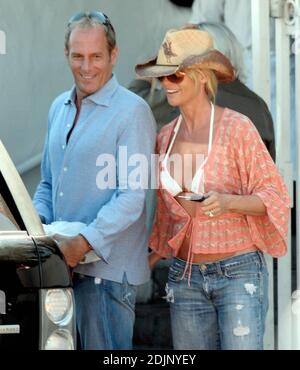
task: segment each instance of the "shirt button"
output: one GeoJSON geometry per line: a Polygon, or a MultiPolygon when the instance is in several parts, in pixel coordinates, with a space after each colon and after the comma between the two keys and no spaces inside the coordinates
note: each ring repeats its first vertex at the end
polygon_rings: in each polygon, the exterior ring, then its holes
{"type": "Polygon", "coordinates": [[[64,167],[63,171],[64,169],[64,172],[66,172],[68,171],[68,167],[64,167]]]}
{"type": "Polygon", "coordinates": [[[62,145],[62,149],[65,150],[66,146],[64,145],[62,145]]]}
{"type": "Polygon", "coordinates": [[[70,128],[71,126],[71,124],[67,124],[67,128],[70,128]]]}
{"type": "Polygon", "coordinates": [[[63,197],[64,195],[63,191],[62,193],[61,191],[59,194],[60,197],[63,197]]]}

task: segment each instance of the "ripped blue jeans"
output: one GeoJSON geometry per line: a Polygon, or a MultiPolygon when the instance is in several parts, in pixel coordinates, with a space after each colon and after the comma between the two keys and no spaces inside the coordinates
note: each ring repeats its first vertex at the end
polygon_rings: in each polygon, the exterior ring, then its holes
{"type": "Polygon", "coordinates": [[[188,284],[188,272],[183,278],[186,262],[175,258],[169,270],[168,283],[166,289],[168,301],[170,305],[172,333],[174,349],[179,350],[262,350],[266,316],[268,308],[268,274],[265,260],[262,252],[253,252],[213,263],[199,264],[193,264],[190,281],[190,288],[188,284]]]}

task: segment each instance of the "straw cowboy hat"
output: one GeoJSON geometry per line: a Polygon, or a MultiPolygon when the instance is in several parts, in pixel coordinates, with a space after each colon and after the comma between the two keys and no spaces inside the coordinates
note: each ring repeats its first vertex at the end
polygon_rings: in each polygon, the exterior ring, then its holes
{"type": "Polygon", "coordinates": [[[157,57],[143,64],[138,64],[135,68],[137,75],[142,78],[154,78],[171,75],[192,66],[196,66],[200,68],[213,70],[219,82],[229,82],[235,80],[235,71],[229,60],[221,53],[214,49],[213,40],[208,32],[192,29],[185,29],[181,30],[172,30],[168,31],[160,48],[157,57]]]}

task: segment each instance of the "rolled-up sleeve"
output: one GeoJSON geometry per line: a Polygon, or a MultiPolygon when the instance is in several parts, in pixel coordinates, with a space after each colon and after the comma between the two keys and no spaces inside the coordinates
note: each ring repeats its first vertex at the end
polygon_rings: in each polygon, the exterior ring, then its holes
{"type": "Polygon", "coordinates": [[[266,208],[266,216],[247,216],[249,226],[252,238],[257,246],[274,257],[279,257],[285,254],[287,250],[287,239],[290,210],[290,199],[287,188],[277,168],[256,129],[250,121],[245,125],[243,134],[241,140],[241,145],[239,149],[239,162],[242,163],[241,168],[242,176],[244,184],[247,183],[245,191],[246,194],[258,196],[263,202],[266,208]]]}

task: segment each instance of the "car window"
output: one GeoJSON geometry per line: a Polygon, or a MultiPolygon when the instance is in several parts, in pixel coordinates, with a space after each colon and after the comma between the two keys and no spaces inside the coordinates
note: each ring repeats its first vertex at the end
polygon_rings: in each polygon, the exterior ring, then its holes
{"type": "Polygon", "coordinates": [[[15,220],[6,203],[4,199],[0,193],[0,231],[8,231],[19,230],[19,228],[15,220]]]}

